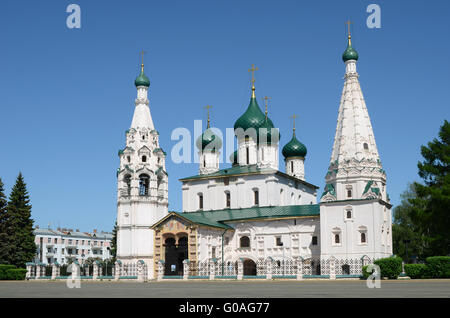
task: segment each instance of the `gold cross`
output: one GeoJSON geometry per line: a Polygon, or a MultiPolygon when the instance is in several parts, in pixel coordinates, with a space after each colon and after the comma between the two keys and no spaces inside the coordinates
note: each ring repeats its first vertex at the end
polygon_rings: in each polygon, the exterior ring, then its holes
{"type": "Polygon", "coordinates": [[[266,96],[263,98],[265,102],[265,114],[267,120],[268,108],[268,100],[272,99],[271,98],[271,97],[266,96]]]}
{"type": "Polygon", "coordinates": [[[254,64],[252,64],[252,66],[248,71],[252,73],[252,77],[251,82],[253,87],[254,85],[255,80],[254,76],[254,72],[258,70],[257,66],[256,68],[254,64]]]}
{"type": "Polygon", "coordinates": [[[293,120],[293,129],[295,132],[295,120],[298,116],[294,114],[289,118],[292,118],[293,120]]]}
{"type": "Polygon", "coordinates": [[[353,23],[349,20],[344,24],[347,24],[348,34],[349,38],[351,36],[350,29],[350,25],[353,23]]]}
{"type": "Polygon", "coordinates": [[[141,56],[141,66],[143,70],[144,62],[144,54],[148,52],[145,51],[143,50],[139,53],[141,56]]]}
{"type": "Polygon", "coordinates": [[[207,109],[207,128],[210,128],[210,114],[209,110],[213,107],[211,105],[208,105],[204,107],[207,109]]]}

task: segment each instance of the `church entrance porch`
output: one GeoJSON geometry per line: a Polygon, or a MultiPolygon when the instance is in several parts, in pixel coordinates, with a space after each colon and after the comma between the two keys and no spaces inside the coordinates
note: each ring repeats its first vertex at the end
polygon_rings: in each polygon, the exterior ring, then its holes
{"type": "Polygon", "coordinates": [[[257,268],[256,264],[253,260],[249,259],[245,259],[243,263],[243,275],[246,276],[256,276],[257,274],[257,268]]]}
{"type": "Polygon", "coordinates": [[[170,237],[166,238],[164,242],[165,256],[165,270],[164,275],[169,276],[174,275],[179,276],[183,276],[183,261],[188,258],[188,238],[185,236],[178,238],[178,243],[174,237],[170,237]]]}

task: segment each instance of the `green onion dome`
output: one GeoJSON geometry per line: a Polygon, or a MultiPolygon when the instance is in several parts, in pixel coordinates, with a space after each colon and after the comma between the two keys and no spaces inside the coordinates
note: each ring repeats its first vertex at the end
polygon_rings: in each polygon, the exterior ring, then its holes
{"type": "Polygon", "coordinates": [[[150,82],[148,77],[145,75],[143,65],[141,67],[141,72],[137,78],[135,80],[135,85],[136,87],[140,86],[144,86],[148,87],[150,86],[150,82]]]}
{"type": "Polygon", "coordinates": [[[221,149],[222,145],[222,140],[216,135],[214,133],[211,128],[208,127],[203,133],[197,140],[196,144],[198,149],[204,151],[208,151],[215,152],[221,149]]]}
{"type": "Polygon", "coordinates": [[[235,151],[231,154],[229,158],[232,164],[232,166],[234,166],[238,164],[239,163],[238,158],[238,150],[235,151]]]}
{"type": "Polygon", "coordinates": [[[234,125],[234,130],[241,128],[245,131],[250,128],[254,128],[259,135],[259,128],[263,126],[267,128],[274,128],[273,122],[268,117],[266,122],[266,117],[259,107],[255,97],[252,97],[249,106],[245,112],[242,116],[238,118],[234,125]]]}
{"type": "Polygon", "coordinates": [[[297,139],[294,131],[292,139],[283,147],[282,152],[283,156],[286,158],[296,157],[300,157],[304,158],[307,154],[307,150],[306,146],[297,139]]]}
{"type": "Polygon", "coordinates": [[[342,56],[343,61],[345,62],[349,60],[358,60],[358,54],[356,50],[352,48],[351,42],[351,38],[349,35],[348,41],[348,45],[342,56]]]}

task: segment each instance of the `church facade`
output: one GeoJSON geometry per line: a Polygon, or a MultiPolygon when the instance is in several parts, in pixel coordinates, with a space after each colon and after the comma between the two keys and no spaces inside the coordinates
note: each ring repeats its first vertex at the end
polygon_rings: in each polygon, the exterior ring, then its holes
{"type": "Polygon", "coordinates": [[[356,69],[358,54],[352,47],[350,34],[347,47],[343,55],[345,66],[345,80],[339,108],[335,138],[323,192],[318,192],[319,187],[307,181],[305,172],[306,146],[298,140],[294,126],[290,141],[283,146],[284,171],[279,170],[280,133],[266,112],[262,112],[257,102],[253,75],[250,104],[234,124],[237,148],[230,158],[233,166],[220,169],[219,160],[222,142],[210,126],[209,113],[207,127],[196,143],[199,153],[199,171],[197,175],[180,179],[182,186],[182,212],[168,212],[168,177],[165,167],[165,153],[158,144],[158,133],[153,125],[147,96],[150,83],[144,72],[144,66],[135,82],[138,94],[132,124],[126,135],[126,147],[119,151],[117,223],[118,227],[117,258],[122,261],[144,261],[148,267],[148,278],[155,278],[159,264],[165,263],[164,275],[183,275],[183,262],[198,263],[217,259],[223,264],[232,264],[239,260],[243,261],[245,275],[257,275],[258,261],[269,259],[277,264],[298,259],[323,260],[333,257],[342,261],[366,257],[375,259],[392,255],[391,208],[386,190],[386,174],[382,167],[366,105],[361,90],[356,69]]]}

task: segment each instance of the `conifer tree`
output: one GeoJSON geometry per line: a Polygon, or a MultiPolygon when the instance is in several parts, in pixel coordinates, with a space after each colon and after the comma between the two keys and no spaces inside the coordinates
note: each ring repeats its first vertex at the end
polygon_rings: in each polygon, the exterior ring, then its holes
{"type": "Polygon", "coordinates": [[[110,252],[112,260],[114,261],[116,260],[117,246],[117,221],[116,221],[112,232],[113,236],[112,235],[111,246],[110,252]]]}
{"type": "Polygon", "coordinates": [[[0,177],[0,264],[8,264],[9,247],[9,243],[6,223],[7,221],[7,201],[6,196],[4,193],[4,185],[0,177]]]}
{"type": "Polygon", "coordinates": [[[20,172],[11,193],[7,207],[7,222],[5,223],[8,228],[10,249],[9,254],[9,264],[24,268],[26,263],[32,261],[36,252],[36,246],[34,242],[35,238],[33,231],[33,221],[31,218],[31,206],[29,197],[23,177],[20,172]]]}
{"type": "Polygon", "coordinates": [[[421,146],[421,151],[424,161],[418,163],[419,172],[419,176],[424,180],[424,184],[415,183],[417,197],[410,200],[414,207],[411,217],[414,223],[418,225],[426,246],[424,256],[442,255],[446,255],[450,254],[450,215],[449,211],[450,205],[450,124],[446,119],[439,132],[439,139],[435,139],[426,146],[421,146]]]}

